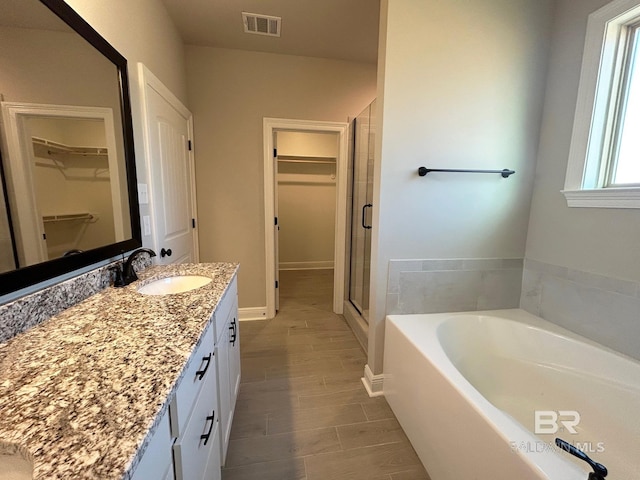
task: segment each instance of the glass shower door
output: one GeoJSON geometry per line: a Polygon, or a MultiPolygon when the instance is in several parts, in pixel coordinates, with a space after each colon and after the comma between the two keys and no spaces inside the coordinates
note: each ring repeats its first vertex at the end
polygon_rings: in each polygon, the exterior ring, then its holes
{"type": "Polygon", "coordinates": [[[352,214],[351,237],[351,259],[349,297],[351,302],[368,323],[371,249],[371,214],[373,194],[373,172],[375,133],[375,101],[354,120],[353,179],[352,214]]]}

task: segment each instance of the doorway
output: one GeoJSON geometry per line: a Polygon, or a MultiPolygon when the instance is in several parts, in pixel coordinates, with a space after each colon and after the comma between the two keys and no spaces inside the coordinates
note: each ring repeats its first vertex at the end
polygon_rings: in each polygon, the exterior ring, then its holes
{"type": "Polygon", "coordinates": [[[336,195],[336,161],[338,150],[338,135],[334,133],[320,133],[277,131],[275,141],[277,153],[277,212],[279,231],[278,270],[333,270],[334,265],[336,195]]]}
{"type": "Polygon", "coordinates": [[[281,264],[285,269],[322,268],[333,266],[333,312],[342,314],[345,286],[346,218],[347,214],[347,175],[348,125],[344,123],[276,119],[264,118],[265,212],[266,304],[267,319],[275,317],[279,301],[279,272],[281,264]],[[279,210],[281,206],[299,220],[296,227],[287,226],[287,235],[280,238],[281,226],[279,210]],[[316,146],[295,152],[292,148],[302,148],[299,140],[305,139],[316,146]],[[321,200],[326,202],[327,195],[333,195],[331,204],[320,205],[321,200]],[[327,235],[331,243],[328,248],[333,250],[333,256],[327,255],[327,235]],[[306,195],[316,195],[316,201],[311,203],[306,195]],[[335,148],[330,152],[325,148],[333,142],[335,148]],[[281,204],[278,199],[282,192],[286,197],[281,204]],[[283,189],[280,193],[279,180],[283,180],[283,189]],[[314,231],[316,236],[322,236],[326,239],[321,242],[314,235],[314,231]],[[285,251],[280,248],[280,242],[284,242],[285,251]],[[298,218],[305,214],[313,218],[298,218]],[[325,229],[317,228],[320,221],[325,229]],[[331,232],[322,231],[328,229],[331,222],[331,232]],[[306,203],[306,210],[299,207],[306,203]],[[312,190],[301,190],[313,186],[312,190]],[[316,224],[309,228],[314,219],[316,224]]]}

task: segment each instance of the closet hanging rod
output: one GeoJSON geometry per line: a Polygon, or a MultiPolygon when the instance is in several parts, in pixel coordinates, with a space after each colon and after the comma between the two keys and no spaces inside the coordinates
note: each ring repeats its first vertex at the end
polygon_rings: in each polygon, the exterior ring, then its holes
{"type": "Polygon", "coordinates": [[[424,167],[419,167],[418,172],[419,176],[423,177],[424,176],[431,172],[438,172],[461,173],[493,173],[501,174],[502,178],[507,178],[511,175],[517,173],[513,170],[506,169],[500,170],[487,170],[465,169],[431,169],[424,167]]]}

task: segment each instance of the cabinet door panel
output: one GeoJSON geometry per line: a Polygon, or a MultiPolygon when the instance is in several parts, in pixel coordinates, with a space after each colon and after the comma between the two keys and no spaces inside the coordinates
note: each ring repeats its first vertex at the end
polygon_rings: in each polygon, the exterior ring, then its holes
{"type": "Polygon", "coordinates": [[[221,435],[217,434],[215,438],[212,446],[207,465],[204,476],[202,480],[221,480],[221,464],[220,459],[221,451],[220,447],[221,441],[221,435]]]}
{"type": "Polygon", "coordinates": [[[231,409],[234,410],[234,406],[236,401],[239,389],[241,376],[240,342],[240,331],[238,319],[238,314],[237,301],[230,313],[229,322],[230,328],[229,332],[231,336],[229,346],[229,353],[228,357],[229,361],[229,376],[230,398],[231,409]]]}
{"type": "Polygon", "coordinates": [[[223,333],[216,347],[216,355],[218,370],[218,395],[220,412],[221,456],[221,463],[223,466],[225,462],[228,439],[227,432],[230,431],[230,415],[231,409],[229,387],[229,365],[228,361],[229,343],[228,331],[223,333]]]}
{"type": "Polygon", "coordinates": [[[169,417],[168,412],[165,412],[162,417],[142,457],[131,478],[133,480],[146,480],[154,478],[163,478],[168,468],[172,467],[171,451],[173,439],[170,432],[169,417]]]}
{"type": "Polygon", "coordinates": [[[237,303],[237,281],[234,279],[220,302],[215,313],[216,325],[215,338],[220,339],[226,332],[226,323],[227,323],[229,314],[237,303]]]}
{"type": "Polygon", "coordinates": [[[175,480],[174,469],[173,463],[171,463],[171,464],[162,480],[175,480]]]}

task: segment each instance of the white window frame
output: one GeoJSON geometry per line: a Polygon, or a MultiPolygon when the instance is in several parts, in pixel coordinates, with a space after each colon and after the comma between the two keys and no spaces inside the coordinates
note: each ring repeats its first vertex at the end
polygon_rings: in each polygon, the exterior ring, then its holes
{"type": "Polygon", "coordinates": [[[640,186],[616,187],[605,187],[605,169],[601,163],[604,148],[608,148],[605,144],[612,137],[610,116],[615,114],[611,105],[616,105],[619,89],[621,56],[623,54],[620,40],[626,26],[637,22],[640,17],[640,0],[615,0],[590,15],[588,19],[581,74],[564,190],[562,192],[565,196],[569,207],[622,208],[640,208],[640,186]]]}

